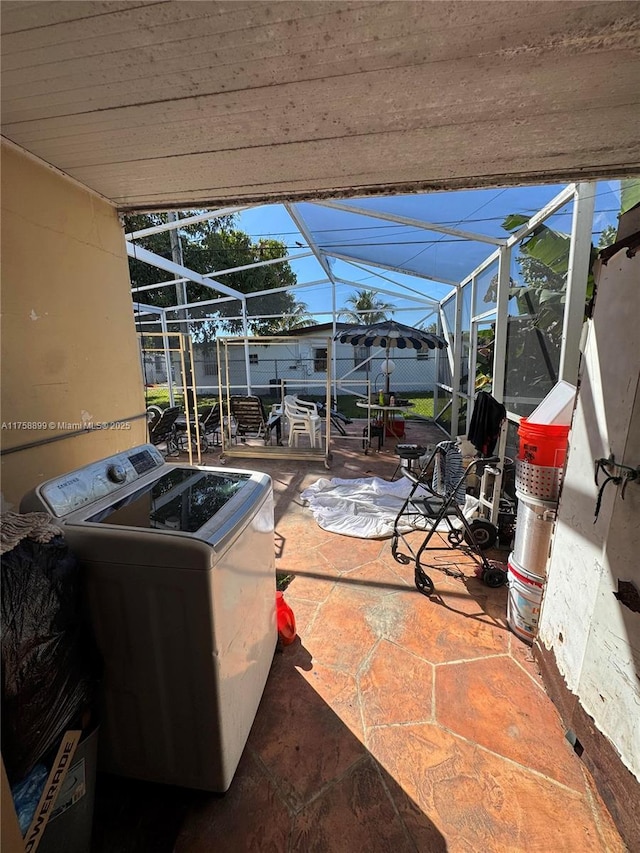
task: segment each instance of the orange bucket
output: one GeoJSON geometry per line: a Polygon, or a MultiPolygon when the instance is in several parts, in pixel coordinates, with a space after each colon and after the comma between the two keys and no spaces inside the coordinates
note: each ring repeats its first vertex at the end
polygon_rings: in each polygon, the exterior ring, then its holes
{"type": "Polygon", "coordinates": [[[519,425],[518,432],[520,441],[518,459],[523,460],[531,464],[546,467],[563,467],[565,462],[568,443],[569,425],[537,424],[529,423],[526,418],[522,418],[519,425]]]}

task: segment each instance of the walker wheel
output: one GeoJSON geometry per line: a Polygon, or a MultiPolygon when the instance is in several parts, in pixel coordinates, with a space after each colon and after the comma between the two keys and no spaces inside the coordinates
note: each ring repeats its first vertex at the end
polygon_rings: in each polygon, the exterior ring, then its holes
{"type": "Polygon", "coordinates": [[[464,537],[463,535],[463,531],[458,529],[454,529],[447,534],[448,542],[454,547],[459,546],[462,542],[464,537]]]}
{"type": "Polygon", "coordinates": [[[498,533],[497,528],[491,523],[485,520],[479,519],[474,519],[470,524],[474,541],[470,541],[469,536],[465,530],[464,537],[467,544],[471,545],[475,544],[480,550],[486,550],[492,547],[496,542],[498,533]]]}
{"type": "Polygon", "coordinates": [[[491,566],[491,568],[483,572],[482,579],[483,583],[489,587],[494,588],[498,588],[505,584],[507,577],[505,571],[495,566],[491,566]]]}
{"type": "Polygon", "coordinates": [[[420,568],[416,568],[415,573],[415,584],[419,592],[426,596],[430,596],[434,592],[435,588],[432,579],[420,568]]]}
{"type": "Polygon", "coordinates": [[[391,552],[394,559],[399,563],[405,565],[411,562],[410,558],[404,554],[398,552],[398,537],[394,535],[391,541],[391,552]]]}

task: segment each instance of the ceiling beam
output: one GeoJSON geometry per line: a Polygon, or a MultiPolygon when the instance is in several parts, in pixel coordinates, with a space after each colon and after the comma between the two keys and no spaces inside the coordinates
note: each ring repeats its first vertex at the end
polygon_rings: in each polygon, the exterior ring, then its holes
{"type": "Polygon", "coordinates": [[[162,315],[165,311],[165,309],[161,307],[149,305],[144,303],[134,301],[133,305],[134,309],[134,313],[145,314],[155,314],[162,315]]]}
{"type": "Polygon", "coordinates": [[[335,285],[335,279],[329,263],[321,250],[316,243],[304,219],[298,210],[298,205],[285,203],[284,206],[300,233],[306,241],[309,247],[331,282],[335,285]]]}
{"type": "Polygon", "coordinates": [[[245,294],[212,279],[208,279],[200,274],[172,261],[134,244],[126,243],[127,253],[129,257],[159,268],[211,289],[239,299],[244,302],[245,294]]]}
{"type": "MultiPolygon", "coordinates": [[[[433,300],[429,297],[425,297],[406,295],[401,295],[396,292],[386,289],[376,287],[374,292],[396,297],[402,296],[403,299],[414,301],[418,303],[424,307],[431,304],[435,305],[439,304],[437,300],[433,300]]],[[[358,283],[342,278],[336,278],[337,282],[344,285],[358,287],[358,283]]]]}
{"type": "MultiPolygon", "coordinates": [[[[329,283],[327,279],[320,280],[288,286],[253,292],[245,294],[247,301],[252,298],[257,297],[261,297],[289,291],[299,288],[305,288],[323,285],[329,283]]],[[[212,305],[234,301],[235,297],[224,296],[216,299],[197,301],[183,305],[169,306],[165,308],[165,312],[173,312],[184,309],[196,307],[205,307],[212,305]]]]}
{"type": "Polygon", "coordinates": [[[442,284],[452,287],[458,287],[460,283],[439,277],[430,276],[415,271],[384,263],[378,261],[374,262],[368,259],[358,257],[356,258],[332,251],[326,253],[327,255],[352,264],[360,263],[369,266],[383,269],[424,280],[442,284]]]}
{"type": "MultiPolygon", "coordinates": [[[[423,293],[423,292],[396,281],[378,272],[373,272],[372,274],[410,293],[412,293],[424,300],[428,300],[438,304],[440,300],[423,293]]],[[[355,262],[351,262],[351,265],[364,272],[370,273],[370,270],[355,262]]],[[[372,285],[372,289],[379,290],[379,289],[376,285],[372,285]]],[[[394,293],[393,295],[399,296],[401,294],[394,293]]]]}
{"type": "Polygon", "coordinates": [[[511,247],[517,243],[526,235],[559,209],[573,199],[576,193],[576,184],[572,183],[567,186],[542,208],[535,214],[522,226],[508,238],[507,245],[511,247]]]}
{"type": "MultiPolygon", "coordinates": [[[[313,256],[313,252],[309,251],[292,256],[285,256],[280,258],[257,262],[213,272],[203,274],[205,278],[216,277],[269,265],[286,262],[299,259],[306,257],[313,256]]],[[[133,293],[156,289],[189,281],[189,279],[175,279],[167,281],[132,289],[133,293]]]]}

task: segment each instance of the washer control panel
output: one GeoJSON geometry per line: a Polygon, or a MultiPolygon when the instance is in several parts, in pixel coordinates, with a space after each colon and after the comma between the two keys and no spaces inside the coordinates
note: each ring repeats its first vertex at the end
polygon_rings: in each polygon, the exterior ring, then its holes
{"type": "Polygon", "coordinates": [[[114,483],[121,484],[126,482],[126,469],[122,465],[116,464],[111,464],[107,469],[107,475],[109,479],[114,483]]]}
{"type": "MultiPolygon", "coordinates": [[[[63,476],[51,480],[40,486],[36,491],[40,499],[40,504],[44,503],[49,512],[58,517],[62,517],[82,507],[116,492],[123,487],[134,482],[150,471],[165,465],[164,458],[154,445],[147,444],[94,463],[63,476]]],[[[29,509],[33,508],[31,500],[29,509]]]]}

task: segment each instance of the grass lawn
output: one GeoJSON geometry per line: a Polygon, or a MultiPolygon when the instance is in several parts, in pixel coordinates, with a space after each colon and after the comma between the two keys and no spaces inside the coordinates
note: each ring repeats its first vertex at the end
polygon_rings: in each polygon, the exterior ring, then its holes
{"type": "MultiPolygon", "coordinates": [[[[402,399],[407,399],[413,404],[413,408],[404,413],[404,417],[409,419],[415,416],[429,418],[433,418],[433,397],[431,392],[418,393],[414,392],[406,392],[402,395],[402,399]]],[[[356,401],[354,397],[350,395],[342,395],[338,397],[338,410],[350,418],[366,418],[366,411],[356,406],[356,401]]]]}
{"type": "Polygon", "coordinates": [[[434,415],[434,409],[433,396],[431,392],[420,395],[408,395],[408,399],[414,404],[414,408],[408,413],[405,413],[405,418],[409,418],[416,416],[432,419],[434,415]]]}
{"type": "MultiPolygon", "coordinates": [[[[427,418],[433,418],[433,397],[431,392],[418,393],[414,392],[406,392],[404,398],[413,403],[413,407],[405,413],[405,418],[409,419],[416,416],[427,418]]],[[[338,410],[348,417],[353,418],[366,418],[366,411],[357,407],[355,403],[356,399],[350,395],[339,395],[338,400],[338,410]]],[[[169,395],[167,387],[151,387],[146,389],[146,406],[155,405],[165,409],[169,404],[169,395]]],[[[212,405],[217,401],[217,397],[198,395],[198,409],[212,405]]],[[[267,411],[272,404],[281,401],[275,396],[261,395],[267,411]]],[[[183,407],[183,395],[175,395],[176,405],[183,407]]],[[[308,399],[312,400],[323,399],[316,395],[309,395],[308,399]]]]}
{"type": "MultiPolygon", "coordinates": [[[[145,389],[145,398],[147,407],[154,405],[166,409],[169,405],[169,393],[167,387],[153,386],[145,389]]],[[[217,396],[204,396],[198,395],[198,410],[212,405],[218,401],[217,396]]],[[[175,404],[184,410],[184,399],[182,394],[175,394],[175,404]]]]}

